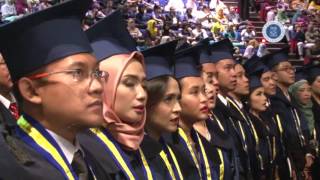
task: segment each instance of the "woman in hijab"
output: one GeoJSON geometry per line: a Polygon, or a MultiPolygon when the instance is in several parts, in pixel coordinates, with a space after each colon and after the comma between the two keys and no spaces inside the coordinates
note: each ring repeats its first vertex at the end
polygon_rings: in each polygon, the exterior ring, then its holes
{"type": "Polygon", "coordinates": [[[302,79],[290,86],[288,90],[292,98],[293,103],[297,106],[298,110],[302,112],[303,116],[306,120],[311,138],[309,142],[310,144],[310,148],[312,149],[312,153],[308,153],[306,156],[306,162],[304,171],[304,175],[307,177],[311,177],[312,175],[312,170],[314,161],[318,153],[319,145],[319,141],[317,135],[318,133],[316,128],[315,127],[315,120],[312,108],[313,108],[313,104],[311,99],[312,95],[312,91],[310,86],[307,80],[303,79],[302,79]]]}
{"type": "Polygon", "coordinates": [[[307,81],[308,80],[302,80],[298,81],[289,87],[289,92],[291,96],[293,99],[292,100],[296,105],[301,112],[302,112],[304,117],[306,118],[309,130],[311,134],[313,133],[315,120],[314,121],[314,116],[312,110],[312,104],[311,97],[312,93],[311,92],[311,88],[307,81]]]}
{"type": "Polygon", "coordinates": [[[82,145],[91,147],[89,151],[101,162],[100,164],[109,175],[116,179],[161,179],[165,172],[165,167],[161,168],[161,163],[157,156],[160,152],[147,142],[145,146],[150,147],[148,152],[144,151],[141,144],[144,138],[144,127],[146,119],[146,112],[147,94],[145,90],[145,82],[146,76],[143,55],[139,52],[135,51],[134,41],[127,30],[124,22],[121,18],[121,13],[116,11],[87,31],[88,36],[97,58],[100,62],[99,69],[109,73],[109,80],[104,84],[103,103],[103,117],[105,122],[101,128],[89,129],[91,130],[80,137],[82,145]]]}

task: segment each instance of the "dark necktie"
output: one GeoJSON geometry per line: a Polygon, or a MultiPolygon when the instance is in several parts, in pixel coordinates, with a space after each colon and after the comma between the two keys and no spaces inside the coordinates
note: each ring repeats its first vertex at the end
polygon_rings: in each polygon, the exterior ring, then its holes
{"type": "Polygon", "coordinates": [[[9,109],[13,117],[17,120],[19,119],[19,111],[18,110],[17,103],[11,103],[9,107],[9,109]]]}
{"type": "Polygon", "coordinates": [[[79,180],[88,180],[90,174],[86,163],[84,159],[80,150],[78,150],[74,155],[74,156],[73,160],[71,164],[74,171],[77,175],[79,178],[79,180]]]}

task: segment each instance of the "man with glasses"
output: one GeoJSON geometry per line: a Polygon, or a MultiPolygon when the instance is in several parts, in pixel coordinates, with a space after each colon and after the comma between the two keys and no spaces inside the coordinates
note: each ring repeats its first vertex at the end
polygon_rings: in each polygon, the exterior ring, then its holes
{"type": "Polygon", "coordinates": [[[265,59],[265,62],[269,69],[271,69],[275,74],[275,78],[277,81],[277,85],[276,94],[270,98],[271,102],[271,108],[275,115],[281,122],[283,133],[285,146],[292,161],[293,162],[289,162],[290,169],[292,169],[290,176],[293,177],[302,178],[302,174],[305,164],[305,160],[307,156],[309,141],[310,136],[306,122],[304,118],[301,114],[295,107],[291,101],[288,91],[289,86],[295,82],[295,69],[288,60],[288,48],[284,48],[272,54],[270,57],[265,59]]]}
{"type": "Polygon", "coordinates": [[[15,94],[19,101],[22,113],[17,122],[16,132],[7,145],[2,141],[0,155],[0,179],[78,179],[82,180],[93,179],[108,179],[108,177],[85,147],[80,146],[76,136],[80,132],[92,127],[97,127],[103,123],[101,98],[102,88],[102,81],[106,81],[107,74],[98,70],[96,58],[91,54],[92,50],[85,34],[81,28],[81,19],[91,2],[90,0],[72,0],[36,13],[0,27],[0,37],[2,41],[0,44],[1,52],[7,63],[12,79],[15,84],[15,94]],[[20,172],[26,173],[22,178],[20,172]],[[12,171],[17,172],[12,175],[12,171]]]}

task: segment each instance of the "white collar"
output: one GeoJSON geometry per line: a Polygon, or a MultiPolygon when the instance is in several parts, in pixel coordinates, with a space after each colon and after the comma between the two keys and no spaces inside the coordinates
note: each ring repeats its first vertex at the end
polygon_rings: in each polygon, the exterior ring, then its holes
{"type": "Polygon", "coordinates": [[[228,102],[226,98],[220,94],[217,95],[217,96],[224,105],[227,106],[228,104],[228,102]]]}
{"type": "Polygon", "coordinates": [[[241,109],[243,108],[243,105],[241,101],[237,101],[236,99],[229,97],[226,98],[226,99],[231,101],[234,102],[237,107],[241,109]]]}
{"type": "Polygon", "coordinates": [[[71,164],[73,160],[74,154],[79,150],[81,151],[83,156],[84,156],[84,152],[83,152],[77,139],[75,141],[75,145],[74,145],[64,138],[50,130],[46,129],[51,136],[52,136],[59,146],[63,152],[65,156],[66,157],[68,162],[71,164]]]}
{"type": "Polygon", "coordinates": [[[0,94],[0,101],[8,110],[9,108],[11,103],[15,103],[16,101],[16,100],[12,93],[10,93],[11,99],[14,101],[12,102],[0,94]]]}
{"type": "Polygon", "coordinates": [[[243,107],[243,105],[241,101],[237,101],[236,99],[232,99],[241,110],[243,107]]]}

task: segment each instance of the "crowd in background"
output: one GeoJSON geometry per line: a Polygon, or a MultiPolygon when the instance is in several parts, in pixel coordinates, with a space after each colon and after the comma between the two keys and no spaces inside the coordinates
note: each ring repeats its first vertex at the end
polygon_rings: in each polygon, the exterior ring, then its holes
{"type": "MultiPolygon", "coordinates": [[[[248,20],[240,17],[238,6],[226,6],[221,0],[130,0],[126,1],[116,0],[95,0],[90,11],[88,11],[83,21],[84,29],[87,29],[98,21],[104,18],[116,9],[122,9],[124,15],[128,23],[128,29],[130,33],[136,40],[140,50],[179,38],[190,44],[195,44],[201,40],[210,37],[215,42],[225,38],[229,38],[235,47],[235,56],[246,59],[250,58],[255,54],[261,57],[267,53],[266,43],[264,39],[257,38],[256,27],[248,20]]],[[[294,55],[301,60],[311,58],[317,57],[320,37],[320,6],[315,0],[301,0],[297,1],[291,0],[256,0],[250,1],[250,11],[257,11],[263,21],[278,21],[283,24],[286,32],[283,42],[290,44],[290,54],[294,55]]],[[[63,0],[5,0],[1,8],[1,23],[6,23],[14,20],[26,14],[45,9],[63,0]]]]}

